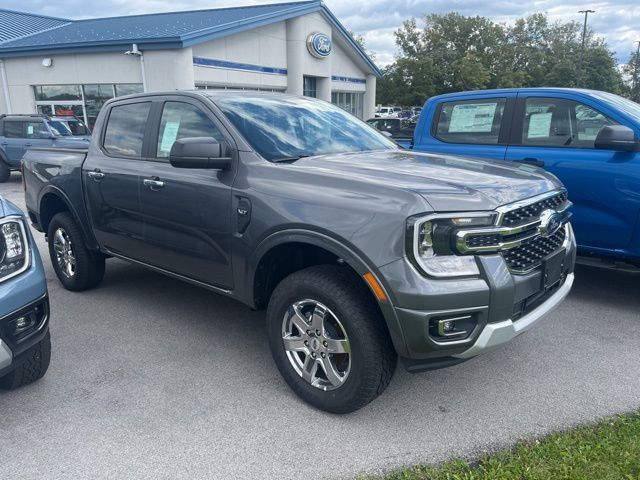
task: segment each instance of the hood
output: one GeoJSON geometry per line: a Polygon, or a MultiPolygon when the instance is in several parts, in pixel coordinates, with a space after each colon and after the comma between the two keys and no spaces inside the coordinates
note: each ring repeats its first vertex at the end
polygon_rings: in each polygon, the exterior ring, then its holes
{"type": "Polygon", "coordinates": [[[335,175],[365,182],[410,190],[422,196],[433,208],[436,212],[459,211],[492,210],[502,205],[507,204],[560,188],[562,184],[552,175],[539,168],[513,162],[496,161],[458,156],[418,153],[399,150],[364,152],[326,155],[300,159],[294,163],[291,167],[318,171],[319,173],[335,175]]]}
{"type": "Polygon", "coordinates": [[[0,196],[0,218],[7,217],[5,216],[13,215],[17,216],[24,217],[24,214],[21,209],[16,206],[16,205],[0,196]]]}

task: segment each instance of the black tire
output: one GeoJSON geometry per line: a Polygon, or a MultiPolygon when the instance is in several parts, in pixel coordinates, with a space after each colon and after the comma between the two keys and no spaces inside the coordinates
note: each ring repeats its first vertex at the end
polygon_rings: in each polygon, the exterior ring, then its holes
{"type": "Polygon", "coordinates": [[[43,377],[47,371],[50,363],[51,351],[50,335],[48,331],[46,336],[37,344],[27,351],[26,358],[23,363],[14,370],[0,379],[0,388],[6,390],[10,390],[27,385],[36,381],[43,377]]]}
{"type": "Polygon", "coordinates": [[[0,159],[0,183],[4,183],[8,181],[10,177],[11,172],[8,166],[0,159]]]}
{"type": "Polygon", "coordinates": [[[59,280],[66,289],[72,291],[84,291],[95,287],[102,281],[105,271],[105,259],[103,255],[89,250],[85,245],[82,233],[70,213],[64,212],[55,215],[50,222],[48,230],[48,244],[51,261],[59,280]],[[65,272],[64,266],[58,258],[55,248],[55,241],[56,235],[59,230],[63,232],[70,242],[73,256],[75,260],[75,270],[69,274],[65,272]]]}
{"type": "MultiPolygon", "coordinates": [[[[370,292],[364,284],[348,267],[321,265],[304,269],[287,276],[274,290],[267,309],[267,327],[270,346],[275,363],[287,383],[298,396],[318,409],[333,413],[349,413],[361,408],[373,400],[385,390],[394,374],[397,357],[383,318],[370,292]],[[350,345],[350,369],[343,383],[331,390],[323,390],[312,385],[297,372],[287,355],[283,339],[285,315],[291,315],[293,304],[304,299],[313,299],[319,301],[331,311],[343,326],[350,345]]],[[[306,353],[300,353],[298,357],[307,359],[306,353]]]]}

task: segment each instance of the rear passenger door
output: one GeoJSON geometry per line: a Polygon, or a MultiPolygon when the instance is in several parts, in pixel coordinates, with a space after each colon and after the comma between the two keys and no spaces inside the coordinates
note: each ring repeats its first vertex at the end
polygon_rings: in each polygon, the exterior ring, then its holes
{"type": "Polygon", "coordinates": [[[235,168],[225,171],[206,169],[186,169],[173,167],[169,162],[169,154],[174,142],[181,138],[210,137],[221,143],[232,141],[222,133],[223,128],[208,107],[197,100],[182,96],[171,97],[154,105],[155,128],[151,137],[149,156],[140,164],[141,183],[140,188],[141,210],[146,224],[144,262],[163,269],[207,284],[226,289],[233,288],[231,260],[231,245],[232,239],[231,216],[232,184],[235,168]]]}
{"type": "Polygon", "coordinates": [[[506,152],[506,147],[509,136],[513,107],[515,100],[515,92],[509,94],[468,96],[458,98],[454,97],[445,97],[440,102],[431,104],[428,111],[423,113],[423,118],[431,119],[430,123],[420,122],[418,126],[418,134],[415,139],[414,149],[418,151],[472,156],[500,160],[504,159],[506,152]]]}
{"type": "Polygon", "coordinates": [[[3,137],[0,145],[5,154],[7,160],[12,167],[17,167],[24,154],[26,149],[25,145],[26,141],[26,131],[25,126],[26,122],[22,121],[8,120],[3,121],[3,137]]]}
{"type": "Polygon", "coordinates": [[[99,147],[92,145],[82,172],[87,205],[96,238],[100,246],[112,253],[136,260],[142,260],[145,251],[144,220],[141,215],[139,194],[141,187],[141,179],[139,173],[145,150],[145,139],[149,124],[148,120],[151,109],[152,102],[139,100],[112,104],[105,119],[106,125],[100,131],[99,147]]]}
{"type": "Polygon", "coordinates": [[[574,205],[572,222],[579,245],[607,249],[629,247],[640,209],[640,196],[637,189],[640,184],[640,156],[636,153],[596,149],[594,143],[598,133],[604,126],[624,123],[612,112],[604,112],[599,105],[586,98],[579,101],[560,94],[529,93],[521,95],[517,103],[512,142],[508,147],[507,159],[531,164],[542,167],[557,176],[564,184],[574,205]]]}

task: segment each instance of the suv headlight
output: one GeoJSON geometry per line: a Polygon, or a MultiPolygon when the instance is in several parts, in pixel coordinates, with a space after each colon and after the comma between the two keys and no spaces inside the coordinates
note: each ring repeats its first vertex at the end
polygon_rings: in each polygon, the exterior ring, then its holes
{"type": "Polygon", "coordinates": [[[0,283],[25,271],[29,265],[29,254],[30,254],[25,225],[22,219],[18,217],[7,217],[0,220],[0,283]]]}
{"type": "Polygon", "coordinates": [[[407,222],[407,250],[410,258],[416,267],[428,275],[435,277],[454,277],[479,275],[479,270],[474,255],[457,255],[455,247],[456,233],[460,228],[490,226],[494,224],[496,217],[494,213],[463,213],[461,214],[436,214],[409,218],[407,222]]]}

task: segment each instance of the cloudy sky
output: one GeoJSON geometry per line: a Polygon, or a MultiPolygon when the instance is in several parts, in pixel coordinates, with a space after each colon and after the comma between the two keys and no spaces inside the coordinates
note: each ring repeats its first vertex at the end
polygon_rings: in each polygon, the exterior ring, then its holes
{"type": "MultiPolygon", "coordinates": [[[[582,16],[576,11],[588,8],[597,11],[589,17],[589,23],[596,33],[604,37],[621,62],[626,62],[636,40],[640,40],[640,0],[595,0],[590,3],[583,0],[533,0],[529,1],[487,0],[480,2],[476,0],[324,0],[328,6],[347,28],[364,36],[369,49],[376,53],[376,62],[383,66],[393,61],[396,52],[393,33],[406,18],[419,17],[427,13],[443,13],[454,11],[467,15],[477,15],[486,16],[500,22],[511,22],[515,19],[536,12],[547,12],[551,19],[566,21],[573,20],[582,21],[582,16]]],[[[279,0],[175,0],[102,0],[98,2],[88,2],[84,0],[2,0],[2,7],[17,10],[71,18],[95,17],[234,6],[245,4],[275,3],[279,0]]]]}

